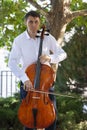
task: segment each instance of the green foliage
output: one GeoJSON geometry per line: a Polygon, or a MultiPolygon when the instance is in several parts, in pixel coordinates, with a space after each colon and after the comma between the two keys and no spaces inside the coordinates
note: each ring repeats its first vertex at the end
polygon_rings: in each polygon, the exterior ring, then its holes
{"type": "MultiPolygon", "coordinates": [[[[74,99],[66,97],[58,97],[57,103],[58,107],[59,125],[60,129],[63,130],[86,130],[87,128],[87,111],[83,113],[83,109],[84,101],[78,100],[80,99],[79,95],[81,96],[84,90],[84,86],[85,88],[87,85],[87,47],[87,30],[86,25],[87,27],[86,16],[83,22],[81,17],[78,18],[80,18],[79,22],[77,19],[73,20],[69,26],[67,28],[68,31],[73,25],[75,30],[73,36],[71,37],[70,38],[68,42],[65,41],[66,46],[63,47],[63,48],[67,53],[67,59],[59,64],[57,75],[56,84],[56,89],[60,92],[68,94],[74,94],[73,97],[78,95],[78,99],[74,99]],[[84,23],[86,24],[83,24],[84,23]]],[[[87,105],[87,100],[85,103],[86,107],[87,105]]]]}
{"type": "MultiPolygon", "coordinates": [[[[82,100],[74,99],[68,97],[64,98],[66,97],[58,97],[57,100],[58,117],[57,122],[57,127],[58,127],[60,128],[56,130],[62,129],[60,130],[86,130],[87,126],[86,123],[87,125],[86,119],[87,121],[87,112],[84,113],[83,110],[83,104],[84,104],[82,100]]],[[[20,123],[17,116],[18,109],[20,104],[20,100],[19,93],[18,93],[13,96],[15,97],[1,98],[0,99],[0,130],[19,130],[24,129],[21,127],[23,127],[20,123]]],[[[85,103],[87,104],[86,101],[85,103]]]]}
{"type": "Polygon", "coordinates": [[[7,46],[7,49],[10,50],[11,48],[14,37],[15,37],[22,32],[25,28],[25,27],[24,23],[23,18],[25,14],[26,11],[27,13],[27,6],[29,9],[29,5],[25,2],[27,1],[19,0],[17,1],[19,2],[15,2],[12,0],[5,0],[3,1],[2,2],[2,6],[0,14],[1,18],[0,19],[1,19],[0,30],[1,34],[0,32],[0,47],[7,46]]]}
{"type": "Polygon", "coordinates": [[[58,69],[57,78],[57,86],[59,86],[58,89],[63,92],[64,91],[69,91],[70,93],[70,88],[73,88],[73,86],[77,89],[72,89],[76,91],[73,91],[79,94],[83,91],[85,86],[86,88],[87,80],[87,57],[86,59],[87,55],[87,30],[86,26],[82,24],[82,26],[79,26],[78,23],[76,27],[75,25],[75,28],[74,35],[71,37],[69,42],[65,42],[66,44],[66,46],[64,46],[64,49],[67,53],[67,59],[63,62],[61,64],[58,69]]]}
{"type": "MultiPolygon", "coordinates": [[[[83,16],[80,16],[78,17],[71,21],[71,22],[67,27],[67,31],[71,30],[73,27],[83,26],[87,27],[87,17],[83,16]]],[[[85,9],[87,9],[87,3],[86,3],[81,0],[72,0],[71,5],[71,10],[74,11],[85,9]]]]}
{"type": "Polygon", "coordinates": [[[68,98],[62,97],[58,97],[57,101],[58,113],[58,124],[60,129],[63,130],[80,130],[78,129],[82,130],[86,130],[87,126],[86,127],[87,122],[86,121],[87,119],[86,115],[87,117],[87,113],[83,113],[83,102],[81,100],[69,98],[67,97],[68,98]],[[86,118],[83,117],[85,116],[86,118]]]}
{"type": "Polygon", "coordinates": [[[82,8],[84,8],[83,3],[83,1],[81,0],[72,0],[71,5],[71,9],[74,11],[78,10],[82,8]]]}
{"type": "Polygon", "coordinates": [[[15,96],[13,97],[4,98],[0,98],[0,128],[12,129],[16,129],[17,130],[22,129],[22,127],[18,119],[17,114],[18,109],[19,105],[19,101],[20,103],[19,98],[19,94],[15,94],[15,96]]]}

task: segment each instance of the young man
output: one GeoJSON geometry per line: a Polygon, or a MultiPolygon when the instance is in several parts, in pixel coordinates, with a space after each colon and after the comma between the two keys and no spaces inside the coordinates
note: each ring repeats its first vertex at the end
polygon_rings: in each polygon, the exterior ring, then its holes
{"type": "MultiPolygon", "coordinates": [[[[27,76],[25,72],[26,68],[30,65],[36,62],[38,57],[39,46],[40,42],[40,37],[35,37],[37,36],[37,32],[40,26],[40,14],[35,11],[29,11],[25,16],[25,18],[26,30],[21,34],[14,39],[13,46],[10,55],[8,64],[10,68],[15,75],[16,76],[20,79],[21,83],[20,92],[22,100],[26,95],[28,90],[33,88],[32,82],[30,80],[27,76]],[[19,65],[21,59],[22,63],[22,67],[20,69],[19,65]],[[24,87],[25,86],[27,87],[24,87]]],[[[49,35],[49,36],[44,35],[43,43],[42,54],[40,57],[40,60],[41,64],[46,64],[50,66],[51,63],[58,63],[64,60],[66,57],[67,56],[65,52],[58,44],[54,37],[50,34],[49,35]],[[54,53],[50,54],[50,52],[51,51],[54,53]]],[[[56,121],[54,121],[54,123],[50,126],[47,128],[44,129],[46,130],[55,130],[56,128],[56,121]]],[[[54,103],[56,110],[55,100],[54,96],[51,95],[50,98],[54,103]]],[[[33,129],[25,127],[25,130],[33,130],[33,129]]],[[[51,90],[50,88],[50,91],[53,91],[53,86],[51,90]]]]}

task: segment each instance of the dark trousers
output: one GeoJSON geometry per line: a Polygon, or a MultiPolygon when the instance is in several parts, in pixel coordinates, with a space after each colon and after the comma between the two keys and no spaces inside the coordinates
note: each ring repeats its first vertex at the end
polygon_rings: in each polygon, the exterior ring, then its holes
{"type": "MultiPolygon", "coordinates": [[[[24,83],[20,82],[20,94],[21,100],[26,97],[27,93],[23,88],[23,84],[24,83]]],[[[56,120],[55,120],[52,125],[51,125],[47,128],[44,129],[46,130],[56,130],[56,120]]],[[[56,104],[56,101],[55,96],[50,94],[49,96],[52,101],[54,104],[55,110],[57,114],[56,104]]],[[[33,130],[35,129],[24,127],[24,130],[33,130]]],[[[51,89],[48,91],[53,92],[54,90],[54,88],[52,86],[51,89]]]]}

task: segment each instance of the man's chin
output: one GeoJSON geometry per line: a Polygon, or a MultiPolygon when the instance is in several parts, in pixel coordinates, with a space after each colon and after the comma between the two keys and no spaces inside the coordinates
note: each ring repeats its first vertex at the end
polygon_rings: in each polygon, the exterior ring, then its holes
{"type": "Polygon", "coordinates": [[[34,34],[36,35],[37,33],[37,31],[31,33],[34,34]]]}

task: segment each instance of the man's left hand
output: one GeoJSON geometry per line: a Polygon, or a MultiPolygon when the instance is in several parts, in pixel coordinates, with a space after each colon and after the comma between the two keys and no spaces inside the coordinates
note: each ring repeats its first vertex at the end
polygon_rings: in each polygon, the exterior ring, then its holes
{"type": "Polygon", "coordinates": [[[51,60],[50,56],[46,55],[41,55],[40,57],[40,61],[43,65],[45,62],[49,62],[49,64],[51,60]]]}

